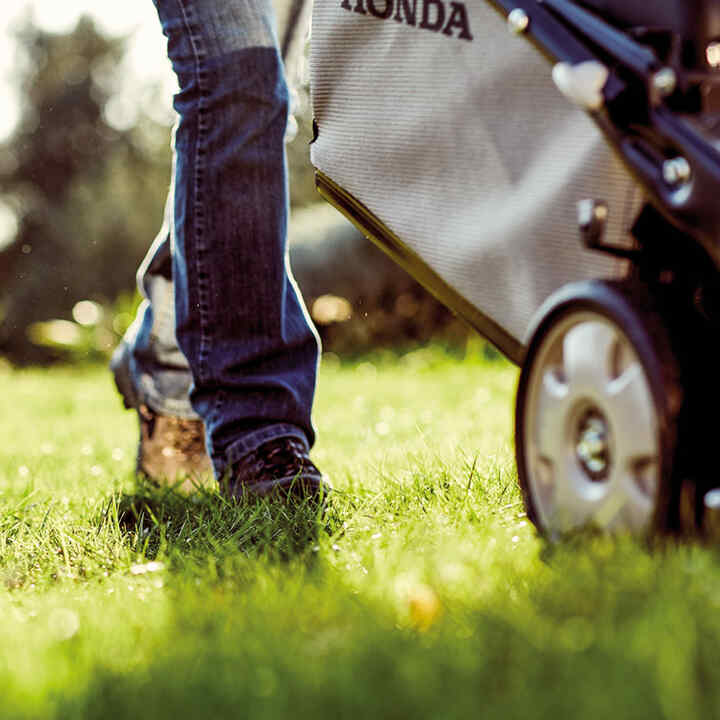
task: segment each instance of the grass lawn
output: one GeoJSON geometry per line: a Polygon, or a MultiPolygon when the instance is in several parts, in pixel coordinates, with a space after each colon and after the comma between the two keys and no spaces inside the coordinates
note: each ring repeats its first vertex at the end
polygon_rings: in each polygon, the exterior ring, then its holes
{"type": "Polygon", "coordinates": [[[516,485],[511,428],[515,369],[476,350],[462,360],[432,348],[344,364],[330,358],[323,367],[316,409],[319,440],[314,457],[338,488],[326,519],[270,502],[233,506],[211,491],[186,498],[137,485],[133,477],[136,430],[133,415],[123,411],[105,369],[0,370],[3,412],[0,417],[0,718],[357,718],[720,718],[720,565],[717,551],[690,545],[648,549],[639,543],[586,536],[553,548],[537,538],[525,518],[516,485]]]}

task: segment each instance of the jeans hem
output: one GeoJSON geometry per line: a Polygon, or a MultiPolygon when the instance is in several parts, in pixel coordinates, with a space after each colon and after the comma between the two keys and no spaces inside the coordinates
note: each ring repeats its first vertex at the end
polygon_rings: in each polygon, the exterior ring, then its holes
{"type": "Polygon", "coordinates": [[[162,396],[152,386],[152,382],[150,376],[146,375],[142,377],[149,382],[141,382],[142,390],[136,394],[142,399],[142,402],[155,412],[162,415],[168,415],[186,419],[197,420],[201,419],[198,413],[193,410],[189,400],[176,400],[162,396]]]}
{"type": "Polygon", "coordinates": [[[165,396],[158,392],[151,373],[138,371],[137,362],[133,359],[131,345],[124,339],[113,354],[110,364],[117,388],[123,398],[125,407],[137,409],[141,405],[145,405],[155,412],[164,415],[169,415],[193,420],[200,419],[187,398],[177,399],[165,396]]]}

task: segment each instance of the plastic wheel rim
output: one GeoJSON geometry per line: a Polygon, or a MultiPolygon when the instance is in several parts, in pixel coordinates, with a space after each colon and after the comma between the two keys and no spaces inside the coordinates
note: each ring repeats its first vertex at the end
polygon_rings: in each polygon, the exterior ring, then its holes
{"type": "Polygon", "coordinates": [[[657,412],[647,375],[629,339],[617,325],[599,313],[584,311],[569,314],[557,321],[542,340],[529,373],[523,435],[528,489],[539,525],[552,536],[591,524],[613,532],[628,530],[637,534],[647,530],[654,517],[658,500],[661,454],[657,412]]]}

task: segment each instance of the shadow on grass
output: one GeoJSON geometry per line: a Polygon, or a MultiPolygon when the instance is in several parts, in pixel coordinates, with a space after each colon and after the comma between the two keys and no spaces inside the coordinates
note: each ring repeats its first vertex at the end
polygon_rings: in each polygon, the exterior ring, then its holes
{"type": "Polygon", "coordinates": [[[152,559],[161,554],[170,560],[182,562],[190,556],[200,559],[211,555],[217,560],[240,553],[247,557],[263,556],[277,560],[288,560],[311,550],[322,533],[331,534],[341,523],[331,505],[324,510],[313,500],[291,500],[279,498],[246,498],[239,500],[229,500],[215,490],[199,487],[192,493],[186,494],[172,488],[160,488],[139,480],[134,491],[111,498],[99,519],[99,523],[112,523],[136,555],[152,559]]]}

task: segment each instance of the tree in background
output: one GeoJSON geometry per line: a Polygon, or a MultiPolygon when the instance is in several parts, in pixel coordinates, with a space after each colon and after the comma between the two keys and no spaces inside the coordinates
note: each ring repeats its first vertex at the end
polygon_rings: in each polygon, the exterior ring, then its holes
{"type": "Polygon", "coordinates": [[[30,343],[26,329],[36,321],[67,316],[78,301],[90,298],[106,303],[132,287],[136,267],[159,225],[169,178],[168,130],[145,118],[130,130],[120,131],[109,125],[104,110],[112,92],[107,81],[124,52],[124,39],[103,37],[89,19],[82,19],[69,35],[52,35],[27,24],[17,32],[25,57],[18,78],[23,112],[16,132],[0,150],[0,197],[15,213],[19,226],[14,242],[0,251],[0,352],[16,362],[48,360],[48,350],[30,343]]]}

